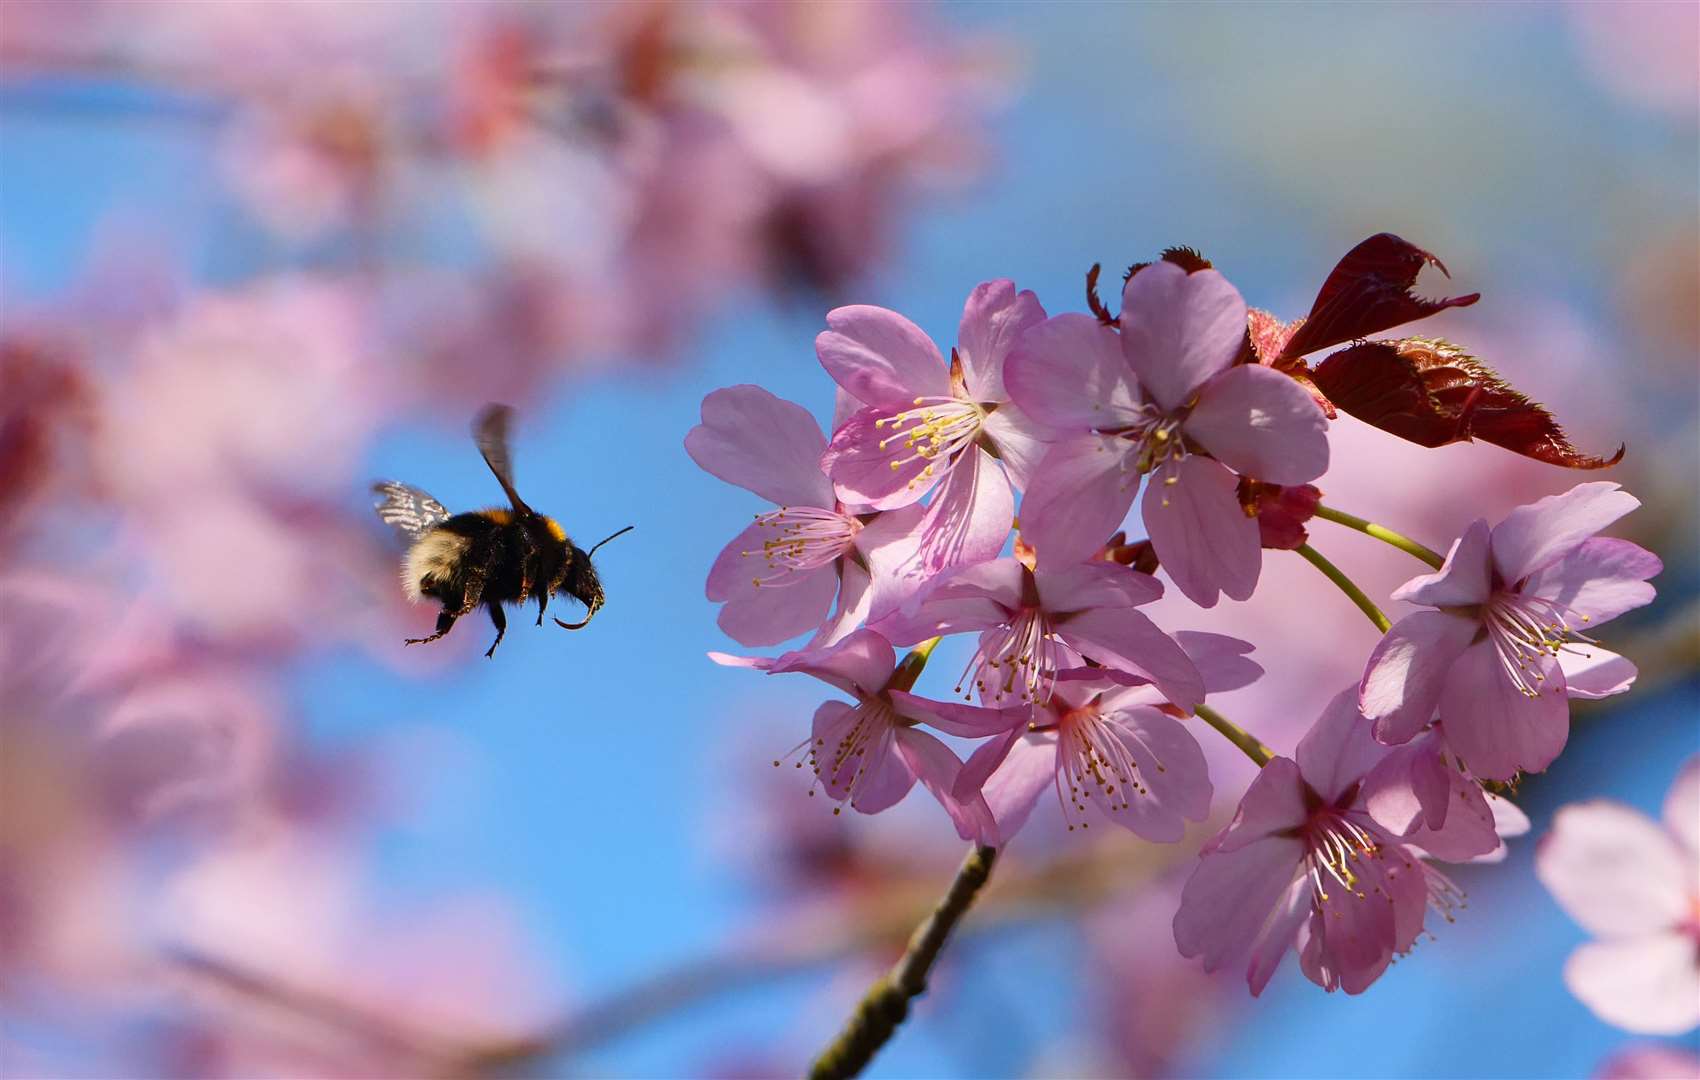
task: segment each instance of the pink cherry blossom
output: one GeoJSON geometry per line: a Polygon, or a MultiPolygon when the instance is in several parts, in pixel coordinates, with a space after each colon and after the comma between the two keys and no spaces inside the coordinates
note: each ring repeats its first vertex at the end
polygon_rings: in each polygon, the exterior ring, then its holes
{"type": "Polygon", "coordinates": [[[1568,988],[1602,1020],[1635,1033],[1676,1035],[1700,1026],[1700,756],[1688,760],[1667,794],[1663,809],[1663,827],[1630,807],[1602,799],[1563,807],[1536,852],[1536,873],[1567,914],[1600,939],[1580,946],[1565,963],[1564,976],[1568,988]]]}
{"type": "MultiPolygon", "coordinates": [[[[1055,791],[1069,829],[1088,827],[1087,808],[1151,841],[1174,842],[1183,838],[1186,821],[1202,821],[1209,813],[1213,791],[1200,745],[1157,688],[1107,668],[1079,668],[1060,673],[1051,698],[1031,711],[1014,710],[1019,723],[1002,738],[986,744],[970,758],[959,781],[959,791],[982,790],[1006,844],[1024,824],[1046,787],[1055,791]]],[[[1253,646],[1223,635],[1182,631],[1174,636],[1197,666],[1208,692],[1226,691],[1251,684],[1263,670],[1244,656],[1253,646]]]]}
{"type": "Polygon", "coordinates": [[[1594,1074],[1594,1080],[1685,1080],[1700,1076],[1700,1056],[1671,1046],[1649,1043],[1634,1046],[1618,1051],[1599,1065],[1594,1074]]]}
{"type": "Polygon", "coordinates": [[[979,632],[979,645],[956,688],[977,691],[983,703],[997,707],[1048,702],[1060,672],[1093,662],[1155,684],[1169,702],[1188,712],[1204,697],[1204,684],[1195,665],[1178,644],[1135,608],[1161,597],[1163,587],[1155,578],[1121,565],[1100,560],[1035,570],[1010,556],[962,568],[942,577],[924,594],[879,627],[896,644],[911,644],[934,636],[970,632],[979,632]]]}
{"type": "Polygon", "coordinates": [[[923,513],[918,506],[859,516],[837,500],[819,462],[827,441],[808,411],[757,386],[742,385],[715,391],[704,398],[701,423],[686,435],[685,449],[703,470],[778,504],[778,508],[760,515],[724,547],[709,573],[706,589],[709,600],[723,603],[718,625],[745,646],[772,645],[819,626],[816,644],[833,644],[867,618],[883,616],[903,599],[906,582],[895,570],[914,555],[913,532],[923,513]],[[840,601],[837,615],[823,627],[822,623],[836,593],[840,601]]]}
{"type": "Polygon", "coordinates": [[[920,568],[927,574],[995,557],[1005,542],[1016,512],[1012,485],[1021,486],[1043,447],[1032,424],[1008,396],[1003,379],[1004,360],[1020,334],[1046,317],[1035,295],[1005,279],[977,285],[966,302],[949,367],[932,341],[910,321],[890,310],[867,306],[842,307],[828,314],[829,330],[817,336],[817,354],[828,372],[861,406],[836,430],[823,461],[841,499],[885,509],[913,504],[937,486],[921,529],[920,568]]]}
{"type": "Polygon", "coordinates": [[[710,653],[710,658],[723,665],[749,667],[771,673],[806,672],[855,697],[855,705],[836,700],[824,702],[814,714],[811,736],[797,748],[805,751],[808,765],[827,796],[865,814],[875,814],[898,804],[918,781],[944,806],[962,838],[990,844],[999,843],[995,821],[978,790],[956,795],[962,763],[939,739],[915,728],[919,723],[958,736],[983,737],[1008,731],[1015,719],[1005,711],[930,700],[891,686],[897,659],[889,641],[871,630],[858,630],[834,645],[790,652],[775,659],[710,653]]]}
{"type": "Polygon", "coordinates": [[[1568,698],[1605,696],[1626,690],[1636,673],[1631,663],[1600,648],[1583,632],[1653,600],[1654,589],[1645,581],[1662,570],[1661,560],[1633,543],[1593,535],[1640,504],[1612,482],[1593,482],[1516,509],[1493,529],[1479,519],[1454,543],[1440,572],[1410,579],[1393,597],[1432,607],[1400,619],[1373,650],[1361,683],[1360,702],[1379,739],[1390,744],[1409,740],[1439,712],[1450,745],[1477,776],[1506,780],[1520,770],[1541,771],[1560,753],[1568,736],[1568,698]]]}
{"type": "MultiPolygon", "coordinates": [[[[1432,853],[1398,838],[1370,812],[1367,778],[1390,751],[1375,741],[1356,707],[1354,687],[1337,693],[1290,759],[1278,756],[1262,768],[1243,798],[1232,822],[1204,846],[1174,920],[1175,939],[1183,955],[1202,957],[1207,970],[1217,970],[1234,958],[1250,954],[1246,978],[1254,996],[1260,993],[1290,946],[1297,947],[1304,975],[1326,989],[1360,993],[1376,980],[1394,958],[1413,947],[1429,907],[1449,920],[1462,897],[1456,886],[1423,858],[1432,853]]],[[[1474,844],[1454,843],[1451,836],[1429,838],[1431,843],[1485,855],[1498,844],[1491,828],[1483,835],[1465,815],[1452,815],[1445,831],[1475,831],[1474,844]]]]}
{"type": "Polygon", "coordinates": [[[1442,726],[1437,724],[1407,743],[1391,749],[1365,780],[1366,806],[1374,819],[1406,844],[1415,845],[1434,857],[1452,861],[1498,862],[1508,854],[1502,840],[1485,852],[1481,846],[1486,838],[1519,836],[1528,832],[1531,824],[1521,810],[1501,796],[1488,792],[1447,743],[1442,726]]]}
{"type": "Polygon", "coordinates": [[[1327,469],[1326,419],[1311,396],[1288,376],[1258,364],[1238,364],[1246,331],[1247,309],[1238,292],[1216,270],[1187,271],[1166,261],[1141,268],[1125,285],[1119,334],[1086,314],[1053,317],[1027,333],[1009,357],[1007,379],[1013,399],[1051,433],[1053,444],[1034,473],[1021,513],[1023,533],[1044,560],[1067,562],[1086,557],[1121,523],[1131,506],[1142,475],[1150,474],[1142,506],[1144,522],[1162,565],[1182,592],[1201,606],[1213,606],[1221,593],[1242,601],[1255,589],[1261,563],[1258,523],[1243,512],[1237,496],[1237,473],[1281,485],[1305,485],[1327,469]]]}

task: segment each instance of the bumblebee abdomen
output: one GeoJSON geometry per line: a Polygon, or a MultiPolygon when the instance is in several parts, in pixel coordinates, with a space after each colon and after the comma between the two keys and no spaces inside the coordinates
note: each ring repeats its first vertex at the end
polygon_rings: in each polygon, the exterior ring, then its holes
{"type": "Polygon", "coordinates": [[[404,588],[410,600],[417,601],[437,591],[433,586],[445,582],[458,575],[463,560],[473,543],[472,538],[443,526],[439,526],[429,530],[409,547],[403,560],[402,577],[404,588]]]}

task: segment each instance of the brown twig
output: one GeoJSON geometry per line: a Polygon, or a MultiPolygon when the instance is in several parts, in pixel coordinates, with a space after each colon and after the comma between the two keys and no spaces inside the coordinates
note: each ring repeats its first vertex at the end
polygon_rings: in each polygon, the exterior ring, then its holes
{"type": "Polygon", "coordinates": [[[955,925],[961,920],[988,879],[997,856],[996,848],[976,845],[966,856],[943,899],[913,934],[904,953],[888,974],[877,980],[861,1000],[844,1030],[817,1058],[809,1073],[811,1080],[841,1080],[858,1075],[908,1015],[909,1003],[926,991],[926,978],[955,925]]]}

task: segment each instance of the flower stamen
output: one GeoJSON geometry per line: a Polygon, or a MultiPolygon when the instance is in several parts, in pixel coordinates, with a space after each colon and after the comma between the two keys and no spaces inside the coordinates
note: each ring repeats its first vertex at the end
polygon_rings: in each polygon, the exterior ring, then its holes
{"type": "Polygon", "coordinates": [[[756,525],[773,531],[772,537],[763,539],[761,549],[740,551],[742,557],[760,556],[765,562],[768,574],[754,576],[753,583],[759,587],[782,587],[794,584],[802,578],[800,573],[833,563],[844,555],[863,526],[856,517],[819,507],[796,506],[786,507],[755,516],[756,525]]]}

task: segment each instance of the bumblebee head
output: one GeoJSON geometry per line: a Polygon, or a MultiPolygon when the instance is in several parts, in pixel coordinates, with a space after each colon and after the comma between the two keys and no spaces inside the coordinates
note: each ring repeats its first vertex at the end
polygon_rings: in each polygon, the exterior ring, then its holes
{"type": "Polygon", "coordinates": [[[633,526],[628,525],[596,544],[587,552],[571,545],[571,558],[561,579],[554,591],[572,596],[586,607],[586,616],[581,622],[570,624],[556,618],[554,622],[566,629],[572,630],[581,629],[588,624],[605,602],[605,594],[592,560],[595,551],[609,541],[631,530],[633,526]]]}
{"type": "Polygon", "coordinates": [[[571,560],[564,575],[555,590],[559,594],[566,594],[579,601],[587,610],[583,621],[569,624],[558,619],[554,620],[565,629],[573,630],[580,629],[587,625],[605,603],[605,593],[589,554],[573,545],[571,552],[571,560]]]}

